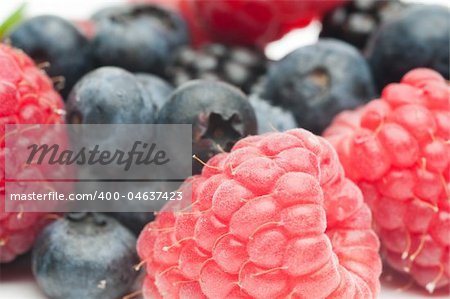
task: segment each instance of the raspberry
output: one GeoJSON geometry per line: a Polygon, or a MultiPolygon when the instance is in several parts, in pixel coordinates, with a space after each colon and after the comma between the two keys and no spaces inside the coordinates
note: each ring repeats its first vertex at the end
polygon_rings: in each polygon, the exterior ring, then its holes
{"type": "Polygon", "coordinates": [[[195,15],[197,21],[210,38],[216,41],[230,44],[251,45],[263,46],[269,42],[280,38],[284,34],[294,28],[304,27],[310,23],[313,19],[318,18],[328,11],[346,2],[346,0],[319,1],[315,0],[276,1],[268,0],[228,0],[206,1],[200,0],[190,1],[180,0],[184,15],[195,15]]]}
{"type": "Polygon", "coordinates": [[[296,129],[281,133],[268,133],[264,135],[247,137],[237,142],[230,153],[224,153],[214,156],[203,169],[202,174],[188,179],[181,188],[183,192],[192,191],[192,203],[189,210],[170,212],[170,203],[165,211],[159,212],[155,221],[146,226],[139,237],[137,249],[147,273],[143,288],[144,298],[371,298],[375,298],[379,291],[379,276],[381,272],[381,262],[378,254],[379,242],[371,227],[371,216],[360,191],[344,174],[335,152],[325,140],[302,129],[296,129]]]}
{"type": "MultiPolygon", "coordinates": [[[[4,176],[5,168],[5,146],[4,137],[6,124],[47,124],[62,123],[61,117],[63,105],[61,98],[54,89],[51,81],[33,62],[29,57],[19,50],[10,47],[4,44],[0,44],[0,117],[2,141],[0,151],[1,170],[3,174],[0,183],[0,263],[9,262],[19,255],[29,250],[32,245],[37,234],[48,220],[44,213],[27,213],[5,212],[5,180],[4,176]]],[[[36,174],[28,166],[21,173],[17,173],[16,177],[29,177],[36,178],[36,174]]]]}
{"type": "Polygon", "coordinates": [[[450,249],[450,193],[449,189],[450,183],[449,155],[450,145],[450,86],[437,72],[427,69],[416,69],[406,74],[400,84],[392,83],[383,90],[381,99],[374,100],[358,110],[339,114],[324,134],[335,147],[347,174],[362,190],[365,200],[373,212],[375,228],[380,237],[383,253],[387,263],[398,271],[408,273],[418,284],[423,286],[431,293],[437,288],[449,285],[448,257],[450,249]]]}

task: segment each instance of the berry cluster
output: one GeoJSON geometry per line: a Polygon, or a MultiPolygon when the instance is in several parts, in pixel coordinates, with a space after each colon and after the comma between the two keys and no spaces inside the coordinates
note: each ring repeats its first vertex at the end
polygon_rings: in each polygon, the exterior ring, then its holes
{"type": "MultiPolygon", "coordinates": [[[[376,298],[380,292],[381,257],[391,267],[411,277],[420,286],[430,292],[450,286],[450,84],[450,10],[444,6],[403,4],[400,0],[384,1],[364,0],[213,0],[134,0],[129,3],[103,8],[88,19],[72,22],[56,16],[46,15],[28,18],[5,32],[6,25],[0,25],[0,34],[7,32],[0,47],[0,171],[0,263],[8,263],[34,246],[31,267],[41,289],[52,299],[78,299],[131,298],[142,290],[144,298],[376,298]],[[22,151],[5,148],[5,125],[10,124],[64,124],[192,124],[193,177],[188,178],[179,188],[187,202],[168,202],[160,212],[77,213],[57,214],[6,212],[6,162],[16,163],[22,151]],[[318,42],[298,48],[275,62],[264,55],[266,46],[293,29],[304,27],[315,19],[323,22],[318,42]],[[327,140],[314,135],[323,133],[327,140]]],[[[18,177],[39,180],[50,175],[45,167],[19,165],[14,168],[18,177]]],[[[146,191],[164,191],[165,183],[152,182],[145,185],[146,191]]],[[[43,137],[26,131],[16,135],[18,140],[43,137]]],[[[79,178],[97,180],[96,173],[79,173],[79,178]]],[[[161,204],[150,201],[148,205],[158,212],[161,204]]],[[[64,143],[68,136],[47,136],[64,143]]],[[[44,188],[53,188],[52,183],[42,179],[44,188]]]]}

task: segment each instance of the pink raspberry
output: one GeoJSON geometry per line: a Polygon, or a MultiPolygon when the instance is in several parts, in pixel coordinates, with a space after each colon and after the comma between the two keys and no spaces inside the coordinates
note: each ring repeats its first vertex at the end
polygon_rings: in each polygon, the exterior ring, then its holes
{"type": "Polygon", "coordinates": [[[414,280],[431,292],[438,288],[450,285],[450,262],[449,258],[450,244],[450,163],[450,86],[437,72],[426,69],[416,69],[406,74],[400,84],[390,84],[383,90],[381,98],[372,101],[365,106],[355,111],[341,113],[323,135],[335,146],[348,177],[358,184],[364,195],[365,200],[373,212],[375,227],[380,237],[385,260],[398,271],[409,273],[414,280]]]}
{"type": "MultiPolygon", "coordinates": [[[[0,182],[0,263],[9,262],[19,255],[30,249],[36,236],[48,220],[44,213],[27,213],[5,212],[5,124],[47,124],[62,123],[62,113],[63,103],[58,93],[54,90],[51,80],[34,64],[32,60],[21,51],[10,47],[4,44],[0,44],[0,134],[1,138],[0,147],[0,167],[2,174],[0,182]]],[[[26,177],[29,168],[21,168],[16,177],[26,177]]],[[[31,172],[33,176],[36,179],[36,173],[31,172]]]]}
{"type": "Polygon", "coordinates": [[[325,140],[301,129],[281,133],[269,133],[264,135],[248,137],[239,141],[230,152],[213,157],[203,169],[202,174],[188,179],[181,188],[187,197],[192,190],[192,204],[190,208],[175,212],[164,211],[158,214],[156,220],[145,227],[140,236],[137,247],[142,263],[146,265],[147,274],[143,288],[144,298],[375,298],[379,291],[379,276],[381,272],[381,262],[378,254],[379,242],[371,227],[371,213],[364,203],[361,192],[344,174],[335,152],[325,140]]]}

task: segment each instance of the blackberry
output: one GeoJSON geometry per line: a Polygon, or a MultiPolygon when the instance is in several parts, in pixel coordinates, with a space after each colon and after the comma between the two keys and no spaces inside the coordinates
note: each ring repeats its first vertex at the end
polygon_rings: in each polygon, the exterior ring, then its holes
{"type": "Polygon", "coordinates": [[[168,76],[174,85],[178,86],[192,79],[216,79],[224,81],[233,85],[248,93],[253,85],[266,70],[267,61],[263,53],[250,48],[240,47],[232,47],[221,44],[209,44],[197,50],[188,47],[182,48],[177,54],[173,62],[167,72],[168,76]]]}
{"type": "Polygon", "coordinates": [[[383,23],[394,18],[409,5],[398,0],[352,0],[347,5],[339,7],[325,15],[322,25],[322,31],[319,37],[330,37],[339,39],[347,42],[360,49],[364,49],[370,35],[383,23]]]}

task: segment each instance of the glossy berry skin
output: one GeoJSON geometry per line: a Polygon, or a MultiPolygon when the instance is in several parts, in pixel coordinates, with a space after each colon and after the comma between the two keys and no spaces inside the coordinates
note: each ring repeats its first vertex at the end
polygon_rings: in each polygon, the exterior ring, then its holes
{"type": "Polygon", "coordinates": [[[135,74],[136,78],[141,85],[146,93],[150,96],[152,101],[156,106],[156,110],[159,111],[162,107],[168,100],[171,94],[174,90],[174,87],[169,83],[163,79],[157,76],[149,74],[140,73],[135,74]]]}
{"type": "Polygon", "coordinates": [[[67,122],[73,124],[129,124],[154,123],[156,107],[151,97],[147,93],[134,75],[122,69],[115,67],[102,67],[91,72],[84,76],[74,87],[70,94],[66,103],[67,115],[66,113],[67,122]]]}
{"type": "MultiPolygon", "coordinates": [[[[228,84],[219,81],[199,80],[195,80],[182,85],[173,92],[169,100],[162,108],[159,113],[158,123],[163,124],[192,124],[193,134],[193,153],[202,160],[206,161],[222,150],[229,151],[238,140],[248,135],[256,134],[257,127],[255,114],[253,109],[246,96],[238,89],[228,84]]],[[[200,165],[194,164],[194,173],[198,173],[201,169],[200,165]]]]}
{"type": "Polygon", "coordinates": [[[277,131],[282,132],[291,129],[297,128],[298,126],[294,116],[291,112],[280,107],[272,105],[270,102],[261,98],[256,95],[252,95],[248,98],[255,112],[258,126],[258,134],[260,134],[277,131]]]}
{"type": "Polygon", "coordinates": [[[371,34],[377,30],[382,24],[399,16],[408,5],[398,0],[353,0],[348,3],[329,12],[325,15],[322,21],[322,30],[319,37],[340,39],[351,44],[360,50],[364,49],[371,34]]]}
{"type": "Polygon", "coordinates": [[[309,24],[313,19],[321,17],[325,12],[345,3],[345,0],[320,1],[312,0],[279,1],[265,0],[228,0],[208,1],[196,0],[194,1],[180,1],[191,5],[184,5],[184,14],[189,13],[193,14],[197,17],[197,21],[212,40],[229,44],[238,45],[250,45],[263,47],[269,42],[277,39],[290,30],[294,28],[303,27],[309,24]]]}
{"type": "Polygon", "coordinates": [[[96,33],[92,41],[93,45],[94,53],[98,65],[103,66],[115,66],[123,68],[133,72],[145,72],[163,75],[165,66],[166,66],[177,49],[181,46],[187,44],[189,39],[186,25],[182,18],[176,13],[157,6],[141,4],[143,5],[132,5],[121,7],[115,7],[98,14],[93,18],[96,24],[96,33]]]}
{"type": "Polygon", "coordinates": [[[374,85],[368,65],[357,49],[350,45],[340,41],[331,39],[322,39],[316,44],[299,48],[279,61],[272,64],[269,70],[263,93],[263,97],[270,100],[275,104],[293,112],[300,127],[310,130],[319,135],[331,121],[336,114],[346,109],[352,109],[370,100],[374,95],[374,85]]]}
{"type": "Polygon", "coordinates": [[[241,89],[246,93],[249,93],[252,87],[257,81],[266,71],[267,60],[264,54],[257,50],[244,47],[231,47],[221,44],[208,44],[200,49],[195,49],[187,47],[180,50],[175,57],[173,63],[168,67],[167,76],[177,86],[194,79],[215,79],[227,82],[241,89]]]}
{"type": "Polygon", "coordinates": [[[379,276],[381,272],[381,263],[378,254],[379,241],[371,228],[371,216],[358,188],[345,177],[336,153],[325,140],[300,128],[282,133],[272,133],[244,138],[235,144],[230,153],[219,154],[210,160],[201,175],[189,178],[180,189],[187,195],[192,194],[192,205],[182,210],[160,212],[154,222],[147,225],[138,239],[138,253],[146,268],[147,274],[143,287],[144,298],[359,298],[376,298],[379,290],[379,276]]]}
{"type": "Polygon", "coordinates": [[[401,272],[407,273],[419,284],[431,292],[438,288],[448,287],[450,280],[450,266],[448,257],[450,252],[450,207],[449,202],[450,170],[449,156],[450,146],[450,86],[437,72],[427,69],[416,69],[406,74],[400,83],[389,84],[383,91],[380,99],[373,100],[359,110],[344,112],[337,116],[330,127],[325,131],[325,136],[335,147],[348,177],[358,184],[364,195],[365,200],[373,212],[375,227],[381,240],[385,260],[391,266],[401,272]]]}
{"type": "Polygon", "coordinates": [[[20,48],[32,58],[36,64],[50,64],[44,68],[49,76],[55,79],[55,87],[59,88],[63,87],[60,92],[64,99],[78,80],[93,68],[92,52],[88,40],[78,31],[74,25],[60,17],[51,15],[42,15],[26,20],[13,29],[8,38],[14,47],[20,48]]]}
{"type": "Polygon", "coordinates": [[[133,267],[137,261],[135,245],[136,239],[132,233],[112,218],[102,214],[88,213],[69,213],[66,217],[56,221],[47,227],[39,237],[33,249],[32,260],[33,273],[39,286],[49,298],[58,299],[92,298],[90,299],[118,298],[130,292],[138,273],[133,267]]]}
{"type": "Polygon", "coordinates": [[[450,9],[446,7],[430,5],[417,5],[406,11],[399,17],[383,25],[372,37],[368,44],[367,53],[368,60],[373,72],[375,80],[380,90],[390,83],[398,82],[407,72],[416,68],[430,68],[440,73],[444,78],[449,79],[450,50],[450,9]]]}
{"type": "MultiPolygon", "coordinates": [[[[0,132],[2,139],[0,146],[0,168],[2,175],[0,182],[0,263],[9,262],[30,249],[38,233],[49,220],[44,213],[29,213],[5,212],[5,159],[14,159],[14,154],[5,150],[5,124],[58,124],[63,123],[63,102],[60,96],[53,88],[51,80],[33,62],[26,54],[19,50],[0,43],[0,97],[1,101],[0,110],[0,132]]],[[[13,176],[17,178],[22,177],[27,178],[26,173],[31,168],[23,168],[13,176]]],[[[40,175],[34,168],[33,179],[40,175]]]]}

